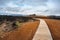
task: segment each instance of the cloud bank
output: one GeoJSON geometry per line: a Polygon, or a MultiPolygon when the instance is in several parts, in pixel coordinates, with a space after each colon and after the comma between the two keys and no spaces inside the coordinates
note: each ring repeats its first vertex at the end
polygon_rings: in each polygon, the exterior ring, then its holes
{"type": "Polygon", "coordinates": [[[27,15],[31,14],[44,15],[60,15],[60,0],[0,0],[0,14],[3,14],[1,13],[6,14],[4,13],[13,14],[23,14],[27,15]]]}

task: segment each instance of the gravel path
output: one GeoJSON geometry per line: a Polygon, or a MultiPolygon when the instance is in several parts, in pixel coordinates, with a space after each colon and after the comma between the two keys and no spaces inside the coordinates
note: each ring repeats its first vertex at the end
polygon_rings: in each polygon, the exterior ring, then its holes
{"type": "Polygon", "coordinates": [[[49,29],[47,24],[46,23],[43,19],[39,19],[40,21],[39,27],[38,28],[32,40],[53,40],[49,29]]]}

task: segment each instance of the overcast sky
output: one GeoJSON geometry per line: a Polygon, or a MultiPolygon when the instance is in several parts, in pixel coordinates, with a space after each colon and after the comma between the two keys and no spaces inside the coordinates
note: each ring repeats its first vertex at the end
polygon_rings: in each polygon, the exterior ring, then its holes
{"type": "Polygon", "coordinates": [[[22,14],[27,15],[31,14],[44,15],[60,15],[60,0],[0,0],[0,14],[22,14]]]}

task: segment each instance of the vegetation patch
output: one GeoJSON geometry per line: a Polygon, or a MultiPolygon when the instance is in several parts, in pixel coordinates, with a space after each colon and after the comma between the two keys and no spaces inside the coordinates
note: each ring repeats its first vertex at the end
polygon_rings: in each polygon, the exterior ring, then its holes
{"type": "Polygon", "coordinates": [[[0,16],[0,36],[1,38],[3,34],[4,36],[4,34],[13,30],[17,28],[21,27],[22,24],[29,21],[32,22],[30,21],[34,21],[33,18],[29,17],[19,16],[0,16]]]}

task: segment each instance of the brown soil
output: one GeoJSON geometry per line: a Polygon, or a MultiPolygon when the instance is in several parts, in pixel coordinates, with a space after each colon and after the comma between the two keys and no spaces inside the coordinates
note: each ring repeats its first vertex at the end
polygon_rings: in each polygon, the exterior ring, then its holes
{"type": "Polygon", "coordinates": [[[46,21],[51,32],[52,36],[54,40],[60,40],[60,20],[49,19],[45,19],[45,21],[46,21]]]}
{"type": "Polygon", "coordinates": [[[15,30],[5,34],[7,35],[3,38],[0,38],[0,40],[32,40],[32,39],[37,28],[39,23],[39,21],[36,21],[32,22],[28,22],[23,24],[22,26],[15,30]]]}

